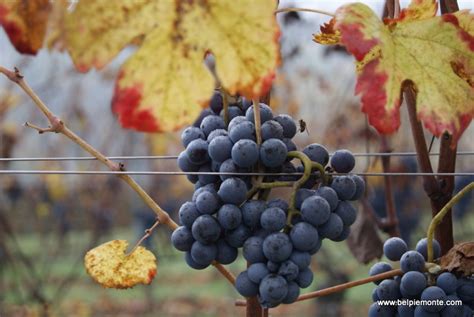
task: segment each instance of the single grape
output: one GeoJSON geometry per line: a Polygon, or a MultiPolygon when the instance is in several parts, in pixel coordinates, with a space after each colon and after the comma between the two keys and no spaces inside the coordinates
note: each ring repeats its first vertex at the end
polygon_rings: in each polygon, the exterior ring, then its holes
{"type": "Polygon", "coordinates": [[[361,176],[357,175],[350,175],[351,179],[353,180],[356,185],[356,191],[354,195],[352,196],[350,200],[354,200],[353,201],[361,199],[365,192],[365,181],[361,176]]]}
{"type": "Polygon", "coordinates": [[[379,300],[380,300],[380,299],[377,294],[377,288],[374,288],[372,291],[372,295],[371,295],[373,303],[374,302],[375,302],[379,300]]]}
{"type": "Polygon", "coordinates": [[[340,200],[348,200],[353,197],[356,192],[356,185],[354,181],[350,176],[335,176],[331,184],[331,188],[333,188],[337,194],[340,200]]]}
{"type": "Polygon", "coordinates": [[[194,261],[194,260],[191,255],[190,251],[189,251],[185,253],[185,260],[188,265],[189,266],[194,269],[199,270],[201,270],[206,268],[210,265],[202,265],[194,261]]]}
{"type": "Polygon", "coordinates": [[[198,211],[202,214],[213,214],[217,211],[220,206],[219,198],[216,194],[209,191],[204,191],[197,196],[195,204],[198,211]]]}
{"type": "Polygon", "coordinates": [[[203,109],[197,119],[193,122],[193,126],[199,128],[201,124],[204,119],[205,118],[211,115],[214,115],[214,112],[210,109],[203,109]]]}
{"type": "Polygon", "coordinates": [[[229,133],[234,127],[243,122],[247,120],[245,116],[238,116],[229,121],[228,129],[229,133]]]}
{"type": "Polygon", "coordinates": [[[270,272],[267,267],[266,264],[259,262],[261,263],[255,263],[250,265],[247,269],[249,279],[253,282],[259,284],[262,280],[266,276],[271,273],[270,272]]]}
{"type": "Polygon", "coordinates": [[[387,306],[383,306],[377,305],[379,304],[375,302],[370,306],[368,314],[369,317],[394,317],[395,315],[395,310],[393,307],[387,306]]]}
{"type": "Polygon", "coordinates": [[[315,191],[310,189],[302,188],[301,188],[297,190],[295,196],[295,205],[296,209],[301,210],[302,203],[309,197],[315,194],[315,191]]]}
{"type": "MultiPolygon", "coordinates": [[[[369,272],[369,276],[372,276],[387,272],[392,270],[393,269],[391,265],[389,263],[383,262],[377,262],[370,268],[369,272]]],[[[374,281],[374,284],[379,285],[381,281],[380,280],[378,281],[374,281]]]]}
{"type": "Polygon", "coordinates": [[[312,255],[316,254],[320,249],[322,245],[323,238],[320,237],[318,240],[318,242],[313,248],[308,251],[309,254],[312,255]]]}
{"type": "Polygon", "coordinates": [[[209,104],[210,108],[215,114],[219,114],[222,111],[223,107],[223,100],[222,96],[219,92],[215,92],[212,97],[209,104]]]}
{"type": "Polygon", "coordinates": [[[348,226],[344,226],[342,231],[340,235],[333,239],[331,240],[337,242],[341,242],[345,240],[349,237],[351,230],[352,229],[348,226]]]}
{"type": "Polygon", "coordinates": [[[198,189],[193,193],[192,200],[194,202],[196,202],[196,200],[200,193],[201,193],[204,191],[209,191],[215,194],[217,194],[215,183],[214,185],[213,183],[211,184],[204,185],[198,189]]]}
{"type": "Polygon", "coordinates": [[[383,251],[386,257],[392,261],[399,261],[404,253],[408,251],[408,247],[404,240],[401,239],[397,237],[393,237],[386,240],[383,246],[383,251]]]}
{"type": "MultiPolygon", "coordinates": [[[[311,188],[315,187],[319,179],[319,176],[317,175],[311,175],[306,181],[304,184],[302,184],[300,188],[313,189],[311,188]]],[[[297,167],[296,170],[299,173],[304,173],[304,166],[301,165],[297,167]]],[[[299,175],[294,177],[294,180],[298,180],[301,176],[299,175]]]]}
{"type": "Polygon", "coordinates": [[[269,120],[262,124],[261,128],[261,132],[262,140],[264,141],[269,139],[274,138],[282,140],[283,138],[283,127],[277,121],[273,120],[269,120]]]}
{"type": "Polygon", "coordinates": [[[436,285],[442,289],[447,294],[452,294],[456,292],[458,282],[456,276],[453,274],[448,272],[444,272],[437,277],[436,281],[436,285]]]}
{"type": "Polygon", "coordinates": [[[337,207],[339,203],[339,199],[337,194],[335,190],[330,187],[326,186],[321,186],[316,190],[315,194],[325,199],[329,204],[331,211],[334,211],[337,207]]]}
{"type": "Polygon", "coordinates": [[[199,165],[203,164],[209,161],[208,148],[208,144],[205,140],[199,139],[197,139],[190,142],[186,149],[186,153],[188,158],[190,162],[194,164],[199,165]]]}
{"type": "Polygon", "coordinates": [[[243,246],[245,241],[251,236],[251,230],[247,227],[245,225],[241,224],[241,225],[236,228],[237,229],[226,231],[225,234],[225,239],[230,246],[237,248],[239,248],[243,246]]]}
{"type": "Polygon", "coordinates": [[[266,307],[266,303],[270,304],[279,304],[284,300],[288,293],[288,285],[286,280],[282,277],[278,275],[270,274],[265,277],[261,282],[259,288],[259,293],[261,301],[262,306],[266,307]]]}
{"type": "Polygon", "coordinates": [[[344,228],[344,224],[341,218],[335,213],[331,213],[328,221],[321,225],[317,227],[319,235],[323,238],[327,238],[331,240],[338,238],[341,234],[344,228]]]}
{"type": "Polygon", "coordinates": [[[295,281],[301,288],[306,288],[310,286],[313,281],[314,276],[313,275],[312,271],[308,268],[306,268],[302,270],[301,269],[295,281]]]}
{"type": "MultiPolygon", "coordinates": [[[[428,259],[427,252],[427,238],[420,239],[417,244],[415,250],[422,254],[426,261],[428,259]]],[[[438,241],[434,239],[433,240],[433,251],[434,259],[440,258],[441,254],[441,247],[438,241]]]]}
{"type": "Polygon", "coordinates": [[[184,226],[185,226],[190,229],[191,229],[192,225],[196,219],[196,218],[200,216],[200,214],[196,207],[196,204],[193,202],[185,202],[180,208],[178,213],[179,217],[179,223],[184,226]]]}
{"type": "Polygon", "coordinates": [[[310,265],[311,261],[311,256],[308,252],[304,252],[296,250],[294,250],[290,256],[290,260],[298,266],[299,270],[302,270],[306,268],[310,265]]]}
{"type": "Polygon", "coordinates": [[[282,303],[286,304],[290,304],[295,302],[299,296],[300,294],[300,289],[297,283],[292,281],[293,282],[288,282],[288,293],[284,299],[283,299],[282,303]]]}
{"type": "Polygon", "coordinates": [[[237,258],[238,254],[238,249],[231,246],[223,240],[218,240],[216,244],[217,246],[217,250],[216,261],[224,265],[233,263],[237,258]]]}
{"type": "MultiPolygon", "coordinates": [[[[219,171],[221,173],[239,173],[239,167],[236,165],[235,164],[232,159],[227,159],[229,160],[225,160],[220,166],[219,171]]],[[[223,181],[229,178],[235,177],[237,176],[231,175],[220,175],[221,180],[223,181]]]]}
{"type": "MultiPolygon", "coordinates": [[[[295,143],[290,139],[289,138],[285,138],[282,140],[286,147],[288,152],[295,151],[297,151],[297,147],[295,143]]],[[[287,160],[291,160],[291,158],[287,158],[287,160]]]]}
{"type": "Polygon", "coordinates": [[[234,145],[231,152],[231,156],[234,163],[240,167],[251,167],[257,163],[259,156],[259,152],[257,144],[251,140],[244,139],[237,142],[234,145]]]}
{"type": "Polygon", "coordinates": [[[310,223],[314,226],[318,226],[323,224],[328,221],[331,214],[330,206],[328,202],[322,197],[313,195],[309,197],[304,200],[301,206],[301,211],[302,219],[306,222],[310,223]]]}
{"type": "Polygon", "coordinates": [[[171,236],[171,241],[174,247],[178,250],[183,251],[187,251],[191,250],[191,246],[193,245],[194,239],[192,235],[192,233],[190,229],[184,226],[181,226],[176,229],[173,232],[171,236]]]}
{"type": "Polygon", "coordinates": [[[262,213],[260,221],[261,226],[266,230],[273,232],[279,231],[284,228],[284,227],[286,223],[286,216],[285,212],[281,209],[277,207],[272,207],[274,208],[268,208],[262,213]]]}
{"type": "Polygon", "coordinates": [[[233,143],[229,137],[227,136],[217,136],[211,141],[210,142],[208,147],[209,155],[211,159],[217,162],[223,162],[228,159],[231,158],[231,153],[233,145],[233,143]]]}
{"type": "Polygon", "coordinates": [[[260,149],[260,159],[264,166],[269,167],[276,167],[281,165],[285,162],[288,152],[285,144],[279,139],[272,138],[263,142],[260,149]]]}
{"type": "Polygon", "coordinates": [[[198,171],[200,166],[195,164],[190,161],[186,151],[184,151],[180,153],[177,160],[177,164],[180,169],[181,170],[185,172],[196,172],[198,171]]]}
{"type": "MultiPolygon", "coordinates": [[[[231,120],[236,117],[244,115],[241,109],[239,107],[235,106],[231,106],[228,108],[228,112],[229,120],[231,120]]],[[[224,110],[222,110],[220,114],[223,119],[224,117],[224,110]]]]}
{"type": "Polygon", "coordinates": [[[276,207],[281,209],[285,211],[285,212],[288,210],[289,206],[287,202],[283,199],[279,198],[275,198],[268,201],[267,200],[266,206],[267,208],[271,208],[276,207]]]}
{"type": "Polygon", "coordinates": [[[273,262],[271,261],[267,261],[267,267],[271,273],[275,273],[279,270],[280,266],[280,263],[273,262]]]}
{"type": "Polygon", "coordinates": [[[216,115],[209,115],[202,120],[200,127],[202,131],[206,137],[213,131],[217,129],[225,129],[226,127],[224,121],[220,116],[216,115]]]}
{"type": "Polygon", "coordinates": [[[217,218],[221,227],[227,230],[231,230],[237,228],[242,222],[242,216],[240,208],[234,205],[230,204],[224,204],[218,211],[217,218]]]}
{"type": "Polygon", "coordinates": [[[235,143],[239,141],[239,140],[248,139],[254,141],[256,140],[256,134],[255,127],[253,123],[249,121],[242,121],[242,122],[234,126],[233,127],[231,131],[230,129],[229,135],[230,139],[235,143]]]}
{"type": "Polygon", "coordinates": [[[210,174],[208,173],[212,172],[212,168],[210,164],[205,164],[200,167],[198,171],[200,173],[198,177],[199,182],[206,185],[208,184],[215,183],[219,180],[219,176],[218,175],[210,174]]]}
{"type": "Polygon", "coordinates": [[[286,114],[281,114],[274,117],[274,120],[280,124],[282,126],[283,130],[283,134],[284,138],[288,138],[289,139],[293,138],[296,134],[297,131],[297,127],[295,122],[292,117],[286,114]]]}
{"type": "Polygon", "coordinates": [[[237,290],[242,296],[246,297],[250,297],[258,295],[259,285],[251,281],[248,276],[248,271],[244,271],[238,275],[235,282],[235,286],[237,290]]]}
{"type": "Polygon", "coordinates": [[[195,241],[192,246],[190,251],[192,259],[197,263],[203,265],[209,265],[216,259],[217,253],[217,246],[214,244],[204,244],[198,241],[195,241]]]}
{"type": "Polygon", "coordinates": [[[264,240],[263,245],[263,250],[264,254],[268,260],[275,262],[282,262],[289,258],[293,250],[293,246],[288,236],[284,233],[275,233],[271,234],[264,240]]]}
{"type": "Polygon", "coordinates": [[[311,160],[311,161],[316,162],[324,166],[328,163],[329,159],[329,154],[327,150],[324,146],[320,144],[315,143],[313,144],[308,145],[303,149],[303,153],[307,155],[311,160]]]}
{"type": "Polygon", "coordinates": [[[192,126],[187,128],[182,132],[181,137],[182,143],[184,147],[187,147],[191,141],[198,139],[200,139],[205,140],[205,136],[201,129],[192,126]]]}
{"type": "Polygon", "coordinates": [[[334,170],[339,173],[349,173],[354,168],[355,164],[355,159],[353,155],[349,150],[343,149],[335,152],[332,156],[330,162],[331,165],[334,170]]]}
{"type": "Polygon", "coordinates": [[[377,287],[377,295],[380,299],[381,300],[395,300],[400,298],[401,296],[399,289],[399,286],[397,282],[391,279],[384,279],[377,287]]]}
{"type": "Polygon", "coordinates": [[[245,112],[252,105],[252,101],[244,97],[241,97],[241,98],[240,102],[241,100],[240,106],[242,110],[243,111],[245,112]]]}
{"type": "Polygon", "coordinates": [[[260,224],[260,218],[262,214],[265,209],[265,201],[261,200],[247,200],[241,207],[243,221],[245,225],[252,229],[257,228],[260,224]]]}
{"type": "Polygon", "coordinates": [[[404,297],[411,298],[419,296],[423,290],[427,287],[427,280],[424,274],[420,272],[416,271],[411,271],[406,273],[402,276],[400,284],[400,288],[401,292],[404,297]]]}
{"type": "Polygon", "coordinates": [[[405,273],[411,271],[416,271],[423,272],[424,270],[425,265],[425,261],[423,257],[419,252],[415,251],[406,251],[402,256],[400,260],[400,264],[401,270],[405,273]]]}
{"type": "Polygon", "coordinates": [[[243,245],[243,255],[246,260],[250,263],[254,263],[263,262],[266,260],[265,256],[263,252],[263,243],[264,239],[260,237],[256,236],[252,236],[247,239],[243,245]]]}
{"type": "MultiPolygon", "coordinates": [[[[268,105],[261,103],[259,104],[260,110],[260,117],[261,123],[263,123],[269,120],[273,119],[273,114],[271,109],[268,105]]],[[[254,106],[248,108],[245,115],[247,119],[253,123],[254,123],[254,106]]]]}
{"type": "MultiPolygon", "coordinates": [[[[421,296],[421,300],[430,301],[434,301],[439,300],[443,302],[443,304],[446,299],[446,295],[444,291],[440,288],[436,286],[429,286],[422,292],[421,296]]],[[[432,305],[422,305],[423,309],[429,312],[439,312],[444,308],[444,304],[442,305],[436,305],[432,303],[432,305]]]]}
{"type": "Polygon", "coordinates": [[[197,218],[193,224],[191,229],[193,237],[198,241],[205,244],[214,242],[218,240],[221,233],[221,228],[219,224],[213,216],[207,215],[202,215],[197,218]]]}
{"type": "Polygon", "coordinates": [[[399,317],[414,317],[415,310],[415,306],[401,305],[399,307],[398,305],[397,312],[399,317]]]}
{"type": "Polygon", "coordinates": [[[246,200],[247,191],[247,187],[244,181],[238,178],[228,178],[222,182],[219,189],[218,194],[222,202],[239,206],[246,200]]]}
{"type": "Polygon", "coordinates": [[[286,262],[281,263],[278,273],[279,275],[284,277],[288,282],[295,280],[298,276],[299,272],[299,268],[298,267],[295,263],[290,260],[284,261],[286,262]]]}
{"type": "Polygon", "coordinates": [[[319,239],[318,231],[311,224],[304,222],[300,222],[293,226],[290,232],[291,241],[296,249],[300,251],[309,251],[317,246],[319,239]]]}

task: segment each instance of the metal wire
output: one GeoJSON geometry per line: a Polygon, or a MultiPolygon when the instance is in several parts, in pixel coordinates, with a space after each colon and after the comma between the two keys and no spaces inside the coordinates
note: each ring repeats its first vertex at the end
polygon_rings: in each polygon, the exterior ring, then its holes
{"type": "MultiPolygon", "coordinates": [[[[77,175],[167,175],[171,176],[180,175],[214,175],[218,176],[222,175],[233,176],[300,176],[304,173],[273,173],[251,172],[247,173],[219,172],[192,172],[170,171],[96,171],[52,170],[0,170],[0,175],[19,174],[32,174],[43,175],[54,174],[77,175]]],[[[350,173],[362,176],[427,176],[431,175],[436,176],[474,176],[474,172],[437,173],[407,173],[395,172],[381,173],[364,172],[360,173],[350,173]]],[[[342,173],[335,173],[332,175],[347,175],[342,173]]]]}
{"type": "MultiPolygon", "coordinates": [[[[94,157],[22,157],[20,158],[0,158],[0,162],[23,162],[46,161],[93,161],[98,159],[94,157]]],[[[115,160],[121,160],[125,161],[130,160],[173,160],[179,157],[175,155],[166,155],[164,156],[114,156],[108,157],[108,159],[115,160]]],[[[416,152],[392,152],[388,153],[384,152],[374,152],[372,153],[352,153],[356,157],[380,157],[387,156],[398,157],[417,156],[416,152]]],[[[456,153],[459,156],[474,155],[474,151],[460,151],[456,153]]],[[[429,153],[430,156],[438,156],[440,155],[439,151],[434,153],[429,153]]],[[[332,156],[333,152],[329,155],[332,156]]]]}

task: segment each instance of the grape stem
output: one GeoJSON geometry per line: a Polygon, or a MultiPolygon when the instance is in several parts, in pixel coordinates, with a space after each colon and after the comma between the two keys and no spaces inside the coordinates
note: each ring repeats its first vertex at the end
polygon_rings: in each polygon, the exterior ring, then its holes
{"type": "Polygon", "coordinates": [[[290,7],[286,8],[283,8],[275,10],[275,14],[281,13],[292,12],[306,12],[317,13],[333,17],[335,17],[335,15],[336,14],[325,11],[317,9],[303,8],[290,7]]]}
{"type": "MultiPolygon", "coordinates": [[[[9,80],[17,84],[32,100],[38,108],[46,117],[51,125],[47,128],[40,128],[29,124],[25,126],[35,129],[40,133],[51,132],[62,134],[75,143],[105,165],[112,171],[125,171],[124,165],[113,161],[108,158],[81,138],[68,128],[60,118],[54,114],[25,81],[23,76],[16,67],[12,71],[0,66],[0,73],[4,74],[9,80]]],[[[158,221],[174,231],[179,225],[172,220],[168,213],[159,206],[150,196],[131,176],[124,174],[118,174],[117,176],[128,184],[152,210],[157,216],[158,221]]],[[[216,262],[212,264],[233,284],[235,283],[235,277],[224,266],[216,262]]]]}
{"type": "Polygon", "coordinates": [[[132,249],[127,255],[128,256],[130,256],[143,242],[143,241],[149,237],[150,237],[154,230],[160,223],[158,219],[157,218],[155,222],[150,228],[146,229],[144,234],[141,238],[135,245],[132,249]]]}
{"type": "Polygon", "coordinates": [[[472,182],[466,186],[453,197],[450,200],[436,215],[432,220],[429,226],[427,234],[427,250],[428,262],[433,262],[434,259],[433,242],[435,231],[437,226],[442,222],[443,218],[458,201],[470,191],[474,189],[474,182],[472,182]]]}
{"type": "Polygon", "coordinates": [[[292,224],[291,224],[293,216],[299,213],[295,206],[296,200],[296,193],[301,186],[307,181],[311,174],[313,162],[309,158],[307,155],[302,152],[298,151],[290,151],[287,156],[291,158],[297,158],[303,163],[304,169],[302,177],[296,181],[293,185],[293,190],[290,197],[288,214],[287,219],[287,228],[291,228],[292,224]]]}
{"type": "Polygon", "coordinates": [[[225,125],[228,126],[230,120],[229,119],[229,108],[228,95],[224,88],[221,89],[223,103],[224,119],[225,125]]]}
{"type": "MultiPolygon", "coordinates": [[[[396,276],[403,275],[403,272],[399,269],[396,269],[389,271],[358,280],[353,281],[341,284],[320,290],[312,292],[307,293],[299,296],[297,302],[315,298],[326,296],[335,293],[340,292],[346,289],[362,285],[381,280],[391,278],[396,276]]],[[[245,301],[239,300],[235,302],[235,306],[245,306],[245,301]]]]}

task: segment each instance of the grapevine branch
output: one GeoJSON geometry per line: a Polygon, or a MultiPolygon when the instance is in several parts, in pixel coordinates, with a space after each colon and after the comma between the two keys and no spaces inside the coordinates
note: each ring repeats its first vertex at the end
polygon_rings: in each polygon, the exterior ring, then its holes
{"type": "MultiPolygon", "coordinates": [[[[12,71],[0,66],[0,73],[4,74],[7,78],[18,85],[33,101],[38,108],[46,116],[51,126],[47,128],[34,127],[28,122],[27,127],[31,127],[40,133],[49,132],[61,133],[97,159],[113,171],[124,171],[123,164],[112,161],[77,135],[67,127],[63,121],[53,113],[24,80],[23,76],[17,68],[12,71]]],[[[131,176],[124,174],[118,174],[117,176],[127,183],[140,197],[155,213],[160,223],[166,225],[172,230],[178,227],[177,223],[172,220],[168,213],[159,206],[149,195],[131,176]]],[[[213,264],[233,285],[235,282],[235,277],[227,269],[215,261],[213,264]]]]}
{"type": "MultiPolygon", "coordinates": [[[[390,278],[404,274],[400,269],[395,269],[390,271],[389,271],[358,280],[353,281],[341,284],[335,286],[312,292],[306,294],[300,295],[296,301],[302,301],[315,298],[320,297],[326,296],[335,293],[340,292],[346,289],[362,285],[381,280],[390,278]]],[[[239,300],[235,302],[235,306],[245,306],[245,301],[239,300]]]]}

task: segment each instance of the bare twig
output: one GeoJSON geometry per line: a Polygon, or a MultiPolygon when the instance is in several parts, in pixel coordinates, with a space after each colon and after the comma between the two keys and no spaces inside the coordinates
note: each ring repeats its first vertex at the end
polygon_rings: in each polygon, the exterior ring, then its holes
{"type": "Polygon", "coordinates": [[[157,219],[153,225],[150,228],[146,229],[144,234],[141,238],[135,245],[127,255],[128,256],[129,256],[142,244],[144,240],[151,236],[151,235],[156,227],[160,224],[159,220],[157,219]]]}
{"type": "MultiPolygon", "coordinates": [[[[398,220],[394,202],[393,198],[392,181],[390,175],[385,175],[384,178],[385,200],[387,209],[387,216],[385,225],[388,233],[391,237],[399,237],[400,233],[398,227],[398,220]]],[[[390,172],[390,156],[385,156],[380,159],[382,160],[383,172],[386,173],[390,172]]],[[[390,152],[391,150],[389,146],[387,138],[383,135],[381,138],[381,152],[390,152]]]]}

